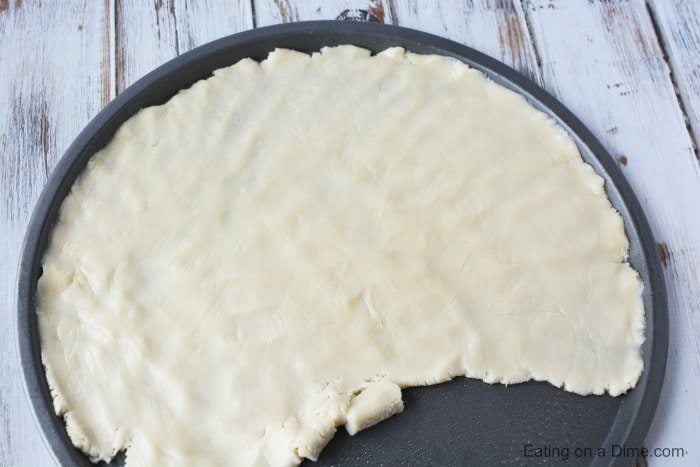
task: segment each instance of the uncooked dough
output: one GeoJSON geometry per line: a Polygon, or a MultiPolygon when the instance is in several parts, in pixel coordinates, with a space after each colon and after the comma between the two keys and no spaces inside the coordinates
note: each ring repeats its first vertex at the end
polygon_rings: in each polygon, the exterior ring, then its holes
{"type": "Polygon", "coordinates": [[[587,165],[566,133],[524,99],[453,58],[416,55],[395,47],[371,57],[367,50],[343,45],[310,55],[279,49],[261,63],[246,58],[181,92],[164,105],[144,109],[122,125],[109,145],[94,156],[62,205],[38,286],[38,309],[43,358],[57,413],[63,414],[72,442],[95,460],[107,460],[126,447],[128,465],[294,465],[306,457],[314,460],[338,427],[347,423],[352,433],[403,409],[399,387],[436,384],[460,375],[506,385],[539,379],[579,394],[622,394],[635,385],[641,373],[644,316],[639,275],[626,263],[628,244],[621,217],[608,202],[601,178],[587,165]]]}

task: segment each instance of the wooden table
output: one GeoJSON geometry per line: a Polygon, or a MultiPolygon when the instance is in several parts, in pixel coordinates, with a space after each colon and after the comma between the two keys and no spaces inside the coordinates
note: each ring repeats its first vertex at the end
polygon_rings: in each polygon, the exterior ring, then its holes
{"type": "Polygon", "coordinates": [[[668,368],[662,397],[646,443],[649,448],[682,447],[687,451],[684,459],[648,459],[651,465],[700,465],[700,189],[700,168],[696,144],[700,139],[700,1],[690,0],[626,0],[604,1],[572,0],[379,0],[368,4],[368,0],[74,0],[68,1],[0,0],[0,303],[0,421],[0,466],[53,465],[52,459],[30,414],[19,375],[14,328],[16,270],[23,234],[36,199],[54,165],[75,136],[102,107],[142,75],[175,56],[201,44],[238,31],[282,22],[335,18],[380,21],[428,31],[467,44],[514,67],[556,96],[587,124],[617,160],[641,202],[652,226],[667,279],[671,322],[668,368]]]}

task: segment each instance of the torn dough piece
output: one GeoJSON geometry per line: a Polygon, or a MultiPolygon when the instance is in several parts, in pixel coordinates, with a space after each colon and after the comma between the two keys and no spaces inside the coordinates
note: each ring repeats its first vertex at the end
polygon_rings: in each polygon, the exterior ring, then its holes
{"type": "Polygon", "coordinates": [[[569,136],[521,97],[453,58],[413,55],[395,47],[372,57],[367,50],[342,45],[310,56],[287,50],[274,51],[263,63],[245,59],[184,90],[163,105],[142,110],[120,128],[109,145],[95,155],[63,203],[39,281],[38,310],[43,357],[57,412],[64,416],[72,442],[95,460],[106,460],[128,447],[127,465],[294,465],[304,457],[315,458],[341,424],[354,432],[401,409],[398,387],[435,384],[462,375],[505,385],[540,379],[580,394],[622,394],[635,385],[641,373],[644,318],[639,275],[626,263],[628,244],[621,217],[606,198],[602,179],[584,162],[569,136]]]}
{"type": "Polygon", "coordinates": [[[345,426],[349,434],[353,435],[360,431],[370,427],[398,413],[402,412],[404,407],[401,395],[401,389],[398,385],[386,380],[381,381],[370,385],[362,390],[362,392],[353,399],[348,407],[345,426]]]}

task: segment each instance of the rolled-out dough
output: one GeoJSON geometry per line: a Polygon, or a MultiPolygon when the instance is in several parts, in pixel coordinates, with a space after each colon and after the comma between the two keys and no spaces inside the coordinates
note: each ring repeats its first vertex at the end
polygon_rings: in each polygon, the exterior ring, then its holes
{"type": "Polygon", "coordinates": [[[261,64],[246,58],[181,92],[164,105],[142,110],[120,128],[109,145],[94,156],[62,205],[38,286],[38,310],[43,358],[57,413],[64,415],[71,441],[95,460],[107,460],[127,447],[127,465],[292,465],[317,456],[341,424],[353,433],[403,409],[399,387],[439,383],[460,375],[506,385],[539,379],[579,394],[622,394],[635,385],[641,373],[644,318],[639,275],[626,263],[628,245],[621,217],[608,202],[601,178],[586,164],[568,135],[519,96],[455,59],[415,55],[394,47],[375,56],[354,46],[341,46],[311,55],[277,49],[261,64]]]}

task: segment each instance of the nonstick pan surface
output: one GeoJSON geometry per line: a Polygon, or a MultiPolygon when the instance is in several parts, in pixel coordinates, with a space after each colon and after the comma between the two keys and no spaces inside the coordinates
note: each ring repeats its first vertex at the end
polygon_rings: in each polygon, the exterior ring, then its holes
{"type": "MultiPolygon", "coordinates": [[[[25,239],[19,274],[17,314],[19,348],[26,390],[40,428],[57,461],[63,465],[91,465],[87,457],[71,445],[61,419],[55,415],[40,356],[40,348],[34,298],[42,260],[61,203],[92,155],[108,143],[117,128],[141,108],[162,104],[182,89],[211,75],[213,71],[249,57],[262,61],[274,48],[289,48],[309,53],[328,45],[353,44],[377,52],[396,45],[417,53],[447,55],[480,70],[496,82],[521,94],[535,107],[551,116],[571,135],[585,159],[605,180],[608,197],[623,217],[630,242],[630,262],[643,278],[646,315],[646,340],[643,346],[644,372],[636,388],[623,397],[597,396],[580,397],[544,383],[532,382],[511,386],[493,385],[462,377],[437,386],[404,389],[405,411],[351,438],[341,428],[320,456],[320,465],[440,465],[549,464],[560,460],[572,465],[629,465],[635,462],[612,446],[641,447],[656,407],[664,375],[668,338],[668,313],[663,276],[652,234],[641,207],[616,164],[594,135],[565,107],[545,91],[504,64],[463,45],[430,34],[382,24],[339,21],[322,21],[280,25],[252,30],[211,42],[164,64],[128,88],[95,117],[71,145],[51,175],[33,213],[25,239]]],[[[123,454],[108,465],[122,465],[123,454]]],[[[198,429],[193,418],[192,429],[198,429]]]]}

